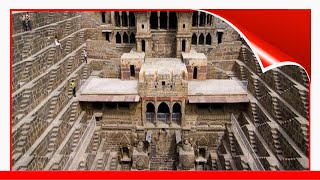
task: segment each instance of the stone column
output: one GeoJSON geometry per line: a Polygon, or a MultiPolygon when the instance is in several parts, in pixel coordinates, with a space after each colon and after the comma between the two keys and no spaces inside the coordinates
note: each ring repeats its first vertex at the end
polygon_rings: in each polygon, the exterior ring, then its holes
{"type": "Polygon", "coordinates": [[[169,19],[170,21],[169,16],[170,15],[168,11],[167,12],[167,31],[169,28],[169,19]]]}
{"type": "Polygon", "coordinates": [[[157,28],[159,31],[160,27],[160,11],[157,11],[158,22],[158,26],[157,28]]]}
{"type": "Polygon", "coordinates": [[[120,34],[121,40],[121,44],[123,44],[123,33],[120,34]]]}
{"type": "Polygon", "coordinates": [[[156,127],[158,123],[157,120],[158,122],[157,117],[158,108],[157,101],[156,98],[154,102],[155,106],[155,121],[154,119],[155,123],[155,125],[156,127]]]}
{"type": "Polygon", "coordinates": [[[119,12],[120,22],[120,27],[122,27],[122,12],[119,12]]]}
{"type": "Polygon", "coordinates": [[[173,109],[172,104],[172,100],[170,100],[170,118],[169,125],[172,126],[172,117],[173,109]]]}
{"type": "MultiPolygon", "coordinates": [[[[127,27],[129,27],[129,23],[130,25],[129,20],[129,12],[128,11],[126,12],[127,16],[127,27]]],[[[129,42],[130,40],[130,34],[129,36],[129,42]]]]}
{"type": "Polygon", "coordinates": [[[181,103],[181,127],[185,126],[185,100],[182,100],[181,103]]]}
{"type": "Polygon", "coordinates": [[[200,12],[198,12],[198,18],[197,23],[197,27],[199,27],[200,21],[200,12]]]}
{"type": "Polygon", "coordinates": [[[115,25],[115,20],[114,11],[112,11],[111,14],[111,23],[114,27],[115,25]]]}

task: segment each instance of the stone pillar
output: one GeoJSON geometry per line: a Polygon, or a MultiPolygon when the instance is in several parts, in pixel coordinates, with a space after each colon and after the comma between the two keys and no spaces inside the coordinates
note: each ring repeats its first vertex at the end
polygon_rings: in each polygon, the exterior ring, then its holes
{"type": "Polygon", "coordinates": [[[167,31],[169,28],[169,19],[170,21],[169,16],[170,15],[168,11],[167,12],[167,31]]]}
{"type": "Polygon", "coordinates": [[[121,40],[121,44],[123,44],[123,33],[120,34],[121,40]]]}
{"type": "Polygon", "coordinates": [[[170,100],[170,109],[169,107],[170,113],[170,119],[169,123],[170,127],[172,124],[172,120],[173,106],[172,108],[173,104],[172,106],[172,100],[170,100]]]}
{"type": "Polygon", "coordinates": [[[160,27],[160,11],[157,11],[158,22],[158,26],[157,28],[159,31],[160,27]]]}
{"type": "Polygon", "coordinates": [[[120,27],[122,27],[122,12],[119,12],[120,20],[120,27]]]}
{"type": "Polygon", "coordinates": [[[154,102],[155,106],[155,126],[157,126],[158,122],[157,116],[158,108],[157,101],[156,98],[154,102]]]}
{"type": "Polygon", "coordinates": [[[136,39],[136,44],[137,52],[141,52],[142,51],[141,48],[141,39],[136,39]]]}
{"type": "Polygon", "coordinates": [[[184,127],[186,125],[185,120],[185,100],[182,100],[181,103],[181,127],[184,127]]]}
{"type": "Polygon", "coordinates": [[[141,113],[142,119],[142,126],[144,127],[146,123],[146,108],[145,101],[143,100],[141,100],[141,106],[142,104],[141,111],[142,115],[141,113]]]}
{"type": "MultiPolygon", "coordinates": [[[[129,22],[129,13],[130,12],[126,11],[127,17],[127,26],[128,28],[130,23],[129,22]]],[[[129,35],[129,42],[130,40],[130,33],[129,35]]]]}
{"type": "Polygon", "coordinates": [[[199,27],[200,21],[200,12],[198,12],[198,16],[197,27],[199,27]]]}
{"type": "Polygon", "coordinates": [[[115,20],[114,11],[112,11],[111,14],[111,23],[114,27],[115,25],[115,20]]]}

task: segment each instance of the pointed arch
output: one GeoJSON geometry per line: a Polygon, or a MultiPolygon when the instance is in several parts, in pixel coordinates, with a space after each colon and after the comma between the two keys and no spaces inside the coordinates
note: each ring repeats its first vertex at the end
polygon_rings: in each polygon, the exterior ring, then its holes
{"type": "Polygon", "coordinates": [[[130,44],[134,44],[136,40],[135,41],[135,36],[133,32],[130,34],[130,44]]]}
{"type": "Polygon", "coordinates": [[[201,33],[199,37],[199,45],[204,45],[204,35],[201,33]]]}
{"type": "Polygon", "coordinates": [[[192,43],[193,45],[197,45],[197,35],[194,33],[193,32],[192,39],[192,43]]]}
{"type": "Polygon", "coordinates": [[[211,45],[211,36],[209,32],[206,37],[206,45],[211,45]]]}
{"type": "Polygon", "coordinates": [[[121,36],[119,32],[117,32],[116,37],[116,43],[121,43],[121,36]]]}
{"type": "Polygon", "coordinates": [[[123,43],[128,43],[129,41],[129,40],[128,36],[126,32],[124,32],[123,37],[123,43]]]}

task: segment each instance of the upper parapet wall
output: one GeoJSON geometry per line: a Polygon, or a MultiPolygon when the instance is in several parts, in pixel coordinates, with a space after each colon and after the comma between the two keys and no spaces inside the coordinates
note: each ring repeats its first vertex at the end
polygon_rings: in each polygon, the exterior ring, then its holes
{"type": "MultiPolygon", "coordinates": [[[[77,15],[77,12],[29,12],[30,18],[32,25],[32,29],[38,28],[46,25],[60,21],[73,17],[77,15]]],[[[28,12],[24,12],[14,13],[13,11],[12,18],[12,33],[13,35],[19,33],[24,32],[23,29],[21,18],[21,16],[28,12]]]]}

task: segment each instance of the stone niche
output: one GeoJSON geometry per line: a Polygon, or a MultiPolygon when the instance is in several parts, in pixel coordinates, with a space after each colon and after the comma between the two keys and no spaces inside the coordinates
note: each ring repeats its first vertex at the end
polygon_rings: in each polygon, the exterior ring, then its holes
{"type": "Polygon", "coordinates": [[[139,141],[137,147],[135,147],[133,148],[132,161],[132,170],[145,170],[149,169],[149,157],[144,145],[145,144],[141,141],[139,141]]]}
{"type": "Polygon", "coordinates": [[[186,66],[188,73],[188,80],[194,80],[192,79],[201,80],[206,80],[207,72],[207,57],[202,53],[197,53],[196,51],[192,50],[191,49],[190,53],[186,53],[182,52],[182,58],[183,62],[186,66]]]}
{"type": "Polygon", "coordinates": [[[129,53],[124,53],[121,57],[121,63],[120,61],[121,67],[121,79],[137,79],[139,78],[139,74],[142,64],[144,63],[145,53],[139,53],[132,51],[129,53]]]}
{"type": "Polygon", "coordinates": [[[195,170],[195,156],[194,149],[188,140],[184,140],[181,147],[178,148],[179,156],[179,162],[178,169],[183,170],[195,170]]]}

